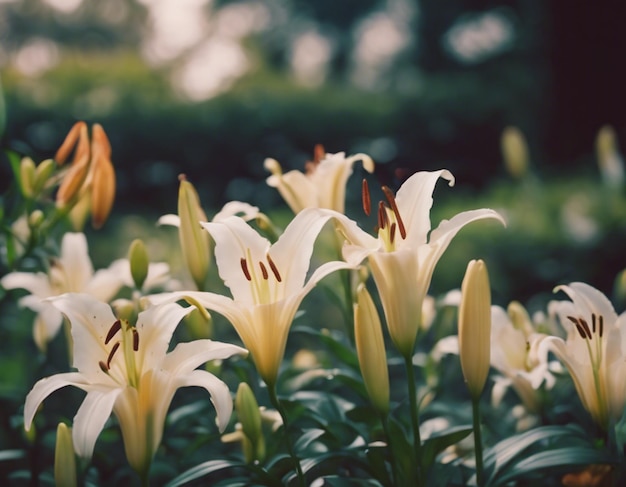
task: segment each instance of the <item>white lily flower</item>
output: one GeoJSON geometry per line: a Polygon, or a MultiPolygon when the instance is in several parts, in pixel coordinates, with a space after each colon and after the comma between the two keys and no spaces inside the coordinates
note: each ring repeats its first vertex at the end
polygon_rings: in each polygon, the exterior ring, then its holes
{"type": "Polygon", "coordinates": [[[347,157],[344,152],[333,154],[328,153],[323,156],[323,151],[319,159],[307,164],[306,172],[293,170],[283,173],[280,165],[275,159],[269,158],[265,160],[264,167],[273,174],[266,179],[268,185],[277,189],[294,213],[298,213],[306,208],[322,208],[335,210],[340,213],[344,213],[345,205],[345,196],[347,180],[352,173],[354,162],[361,160],[365,169],[372,174],[374,170],[374,162],[367,154],[357,154],[347,157]]]}
{"type": "Polygon", "coordinates": [[[537,332],[526,312],[518,303],[510,303],[508,313],[500,306],[492,306],[491,310],[492,322],[491,345],[491,365],[503,375],[494,379],[495,383],[492,393],[492,401],[497,405],[510,385],[516,392],[529,412],[539,412],[540,404],[538,389],[543,383],[548,390],[555,384],[555,378],[551,372],[551,366],[548,360],[547,353],[539,346],[548,335],[537,332]],[[513,319],[516,314],[518,319],[513,319]]]}
{"type": "Polygon", "coordinates": [[[196,386],[207,389],[215,406],[220,432],[226,427],[232,411],[232,400],[227,385],[205,370],[195,369],[207,361],[248,354],[246,350],[234,345],[208,340],[200,340],[178,344],[171,352],[167,351],[173,333],[180,320],[194,308],[185,308],[173,303],[150,307],[139,314],[136,326],[117,319],[108,305],[84,294],[65,294],[51,301],[70,320],[74,347],[74,366],[78,371],[58,374],[38,381],[27,396],[24,408],[24,422],[26,430],[30,429],[35,414],[42,401],[57,389],[70,385],[83,389],[87,394],[75,417],[72,432],[74,447],[79,456],[90,458],[99,435],[112,411],[118,419],[129,463],[140,475],[146,475],[155,452],[161,441],[166,414],[175,392],[179,387],[196,386]]]}
{"type": "Polygon", "coordinates": [[[380,295],[391,339],[404,357],[412,355],[418,331],[421,327],[423,302],[429,288],[435,266],[457,232],[467,224],[476,220],[491,218],[497,219],[504,224],[504,220],[496,211],[489,209],[479,209],[459,213],[449,220],[443,220],[436,229],[431,231],[430,210],[433,202],[432,195],[435,185],[439,178],[446,179],[451,187],[454,183],[454,178],[448,170],[415,173],[402,184],[395,197],[388,188],[383,188],[390,206],[380,203],[378,209],[378,239],[359,229],[347,219],[339,219],[343,224],[346,237],[350,243],[344,246],[343,255],[349,263],[358,263],[367,258],[380,295]]]}
{"type": "Polygon", "coordinates": [[[554,291],[564,291],[572,301],[562,301],[551,303],[567,333],[566,341],[559,337],[548,337],[543,342],[567,367],[583,405],[599,425],[606,430],[611,422],[619,420],[623,413],[626,402],[626,312],[618,317],[609,299],[598,290],[587,284],[578,281],[567,285],[558,286],[554,291]]]}
{"type": "Polygon", "coordinates": [[[316,237],[324,225],[336,213],[310,209],[298,213],[273,245],[239,217],[230,217],[217,222],[201,223],[216,242],[215,254],[219,275],[232,293],[232,298],[210,292],[185,292],[164,294],[159,298],[154,296],[150,298],[153,302],[190,298],[200,305],[224,315],[232,324],[246,347],[250,352],[260,376],[270,387],[275,385],[280,364],[284,355],[288,332],[301,301],[323,277],[336,270],[355,267],[345,262],[332,261],[319,266],[306,281],[316,237]]]}
{"type": "MultiPolygon", "coordinates": [[[[101,301],[110,301],[125,284],[125,268],[129,266],[126,260],[115,261],[106,269],[99,270],[94,273],[93,265],[89,257],[86,236],[81,233],[66,233],[62,239],[60,257],[52,262],[48,273],[15,272],[7,274],[0,280],[0,284],[6,289],[24,289],[31,293],[20,299],[19,304],[37,312],[34,328],[34,339],[40,349],[45,350],[47,342],[56,336],[63,320],[61,313],[45,299],[70,292],[88,294],[101,301]]],[[[130,269],[126,273],[130,277],[130,269]]]]}

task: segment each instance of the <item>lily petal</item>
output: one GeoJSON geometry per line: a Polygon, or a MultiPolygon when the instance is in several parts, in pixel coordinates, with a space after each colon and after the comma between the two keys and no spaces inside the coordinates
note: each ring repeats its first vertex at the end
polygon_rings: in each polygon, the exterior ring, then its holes
{"type": "Polygon", "coordinates": [[[48,277],[45,273],[39,272],[35,273],[21,272],[13,272],[4,276],[0,281],[0,285],[8,290],[15,289],[24,289],[32,294],[41,298],[48,297],[54,294],[49,282],[48,277]]]}
{"type": "Polygon", "coordinates": [[[407,238],[403,241],[405,244],[418,245],[425,243],[431,227],[430,220],[430,212],[433,202],[432,195],[437,181],[441,178],[448,180],[450,186],[454,186],[454,177],[448,170],[440,170],[431,172],[423,171],[415,173],[405,181],[399,189],[396,195],[396,202],[407,231],[407,238]]]}
{"type": "Polygon", "coordinates": [[[24,424],[27,431],[30,429],[34,416],[40,404],[53,392],[66,386],[71,385],[79,387],[85,386],[89,383],[82,374],[74,372],[59,374],[39,380],[33,387],[26,397],[24,408],[24,424]]]}
{"type": "Polygon", "coordinates": [[[107,390],[93,390],[88,393],[74,418],[72,432],[74,447],[77,454],[82,457],[89,459],[92,455],[96,441],[111,413],[115,401],[122,390],[118,388],[107,390]]]}
{"type": "Polygon", "coordinates": [[[206,371],[200,370],[195,370],[185,376],[179,376],[177,383],[178,387],[193,386],[201,387],[207,390],[211,397],[211,401],[216,409],[219,431],[223,432],[227,425],[231,416],[233,407],[231,395],[227,385],[222,381],[206,371]]]}
{"type": "Polygon", "coordinates": [[[79,292],[83,290],[93,274],[93,268],[92,263],[89,257],[86,236],[82,233],[66,233],[63,238],[61,245],[61,255],[60,259],[67,285],[66,291],[79,292]]]}

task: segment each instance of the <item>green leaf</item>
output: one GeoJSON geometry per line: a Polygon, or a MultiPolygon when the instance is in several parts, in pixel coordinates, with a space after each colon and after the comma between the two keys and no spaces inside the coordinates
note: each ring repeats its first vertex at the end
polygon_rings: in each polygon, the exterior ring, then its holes
{"type": "Polygon", "coordinates": [[[562,448],[539,452],[529,456],[516,464],[510,469],[498,478],[498,483],[503,484],[530,474],[536,474],[549,469],[565,469],[563,473],[570,470],[573,467],[580,467],[592,464],[604,464],[611,463],[611,458],[605,451],[594,449],[587,447],[564,447],[562,448]]]}
{"type": "Polygon", "coordinates": [[[167,484],[166,487],[177,487],[206,476],[212,474],[219,472],[224,472],[233,469],[244,467],[246,466],[239,461],[217,460],[211,460],[195,466],[178,476],[167,484]]]}
{"type": "Polygon", "coordinates": [[[322,331],[303,325],[299,325],[292,328],[292,333],[300,333],[312,335],[323,344],[329,348],[333,355],[347,365],[356,370],[359,371],[358,359],[355,350],[341,342],[337,332],[329,331],[322,331]]]}
{"type": "Polygon", "coordinates": [[[426,440],[423,443],[421,451],[422,456],[421,461],[423,470],[426,472],[434,462],[436,456],[449,446],[457,443],[467,437],[472,431],[472,426],[456,426],[434,434],[426,440]]]}

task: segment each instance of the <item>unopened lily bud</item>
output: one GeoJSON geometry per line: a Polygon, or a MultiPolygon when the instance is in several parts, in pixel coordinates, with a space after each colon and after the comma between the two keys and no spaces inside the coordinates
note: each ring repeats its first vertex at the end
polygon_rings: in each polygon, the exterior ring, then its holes
{"type": "Polygon", "coordinates": [[[35,176],[36,170],[34,161],[28,157],[24,157],[20,163],[20,188],[24,196],[28,198],[32,197],[34,192],[34,188],[35,176]]]}
{"type": "Polygon", "coordinates": [[[247,383],[240,383],[237,392],[235,400],[235,408],[242,427],[242,432],[249,441],[251,447],[246,454],[254,458],[247,458],[248,461],[261,460],[264,455],[265,451],[264,439],[262,431],[262,421],[259,407],[253,392],[247,383]]]}
{"type": "Polygon", "coordinates": [[[44,189],[56,167],[55,163],[52,159],[48,159],[41,162],[37,167],[35,173],[35,178],[33,186],[33,191],[36,196],[44,189]]]}
{"type": "Polygon", "coordinates": [[[528,172],[529,160],[527,144],[523,133],[516,127],[509,126],[504,129],[501,138],[501,148],[505,166],[510,175],[516,179],[520,179],[528,172]]]}
{"type": "Polygon", "coordinates": [[[481,394],[485,384],[490,365],[491,306],[491,297],[489,279],[486,264],[481,260],[471,260],[468,265],[462,284],[458,323],[459,354],[463,373],[467,386],[473,399],[477,399],[481,394]]]}
{"type": "Polygon", "coordinates": [[[85,192],[74,203],[68,215],[68,218],[71,224],[73,231],[78,232],[82,232],[90,212],[91,198],[89,193],[85,192]]]}
{"type": "Polygon", "coordinates": [[[84,151],[86,147],[88,150],[88,141],[87,126],[85,122],[80,121],[75,123],[68,133],[62,144],[56,152],[54,159],[61,166],[67,159],[78,142],[78,149],[84,151]]]}
{"type": "Polygon", "coordinates": [[[207,312],[202,312],[197,308],[183,318],[183,323],[185,324],[186,328],[193,339],[205,339],[211,337],[213,329],[211,316],[207,312]]]}
{"type": "Polygon", "coordinates": [[[210,242],[209,234],[200,225],[200,221],[207,221],[207,217],[201,207],[199,198],[194,186],[181,174],[178,199],[178,214],[180,219],[179,234],[183,256],[187,267],[198,289],[202,291],[209,268],[210,258],[209,254],[210,242]]]}
{"type": "Polygon", "coordinates": [[[63,207],[69,204],[78,193],[86,179],[89,169],[89,153],[87,152],[77,158],[63,178],[56,195],[56,203],[57,207],[63,207]]]}
{"type": "Polygon", "coordinates": [[[607,186],[614,187],[619,187],[623,184],[624,178],[624,163],[618,147],[617,138],[614,130],[611,126],[607,125],[601,128],[598,133],[596,139],[596,154],[598,165],[604,181],[607,186]]]}
{"type": "Polygon", "coordinates": [[[141,289],[144,283],[148,273],[149,259],[146,247],[144,243],[141,239],[135,239],[131,244],[129,250],[128,257],[130,264],[131,275],[134,283],[137,289],[141,289]]]}
{"type": "Polygon", "coordinates": [[[361,283],[357,289],[357,300],[354,306],[355,341],[360,368],[367,392],[374,407],[384,415],[389,411],[389,379],[386,353],[380,319],[375,305],[365,285],[361,283]]]}
{"type": "Polygon", "coordinates": [[[57,430],[56,444],[55,448],[54,475],[56,486],[72,487],[77,485],[76,462],[71,430],[68,426],[63,423],[59,423],[57,430]]]}
{"type": "Polygon", "coordinates": [[[517,301],[512,301],[507,308],[507,313],[509,316],[514,327],[519,330],[523,332],[527,337],[534,332],[531,319],[527,311],[522,304],[517,301]]]}
{"type": "Polygon", "coordinates": [[[111,304],[115,315],[118,319],[134,323],[136,319],[138,311],[136,305],[132,300],[123,298],[115,299],[111,304]]]}
{"type": "Polygon", "coordinates": [[[93,176],[91,192],[91,204],[92,226],[97,229],[102,227],[109,215],[115,198],[116,186],[115,172],[111,161],[107,155],[103,151],[99,153],[94,153],[93,168],[93,176]]]}
{"type": "Polygon", "coordinates": [[[28,222],[29,226],[33,228],[37,228],[44,221],[45,217],[44,213],[41,210],[37,209],[30,214],[28,218],[28,222]]]}

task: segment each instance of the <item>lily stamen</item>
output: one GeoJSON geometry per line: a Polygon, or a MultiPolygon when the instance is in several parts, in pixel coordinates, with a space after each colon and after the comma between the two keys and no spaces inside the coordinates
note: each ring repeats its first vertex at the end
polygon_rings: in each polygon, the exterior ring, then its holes
{"type": "Polygon", "coordinates": [[[109,369],[106,364],[102,361],[99,361],[99,366],[102,371],[103,372],[107,374],[108,374],[109,370],[109,369]]]}
{"type": "Polygon", "coordinates": [[[109,330],[107,334],[104,343],[106,346],[117,333],[121,328],[121,322],[118,318],[113,324],[109,330]]]}
{"type": "Polygon", "coordinates": [[[259,268],[260,267],[263,279],[267,281],[269,277],[269,275],[266,266],[260,260],[259,264],[259,268]]]}
{"type": "Polygon", "coordinates": [[[402,239],[406,239],[406,230],[398,208],[396,203],[394,194],[389,187],[383,185],[382,189],[384,193],[395,216],[402,239]]]}
{"type": "Polygon", "coordinates": [[[120,343],[118,340],[113,346],[107,358],[106,367],[108,371],[110,369],[110,365],[113,358],[120,345],[120,343]]]}
{"type": "Polygon", "coordinates": [[[391,224],[391,225],[389,233],[390,233],[389,238],[390,243],[392,243],[393,244],[397,227],[396,222],[395,222],[391,224]]]}
{"type": "Polygon", "coordinates": [[[378,207],[378,226],[379,230],[384,230],[386,226],[388,223],[388,218],[386,210],[383,202],[381,201],[380,200],[378,207]]]}
{"type": "Polygon", "coordinates": [[[278,282],[282,282],[282,279],[277,267],[271,258],[269,254],[268,253],[266,257],[271,270],[275,277],[278,282]]]}
{"type": "Polygon", "coordinates": [[[240,260],[241,267],[244,274],[247,280],[251,282],[252,280],[247,264],[247,259],[242,257],[240,260]]]}
{"type": "Polygon", "coordinates": [[[366,179],[364,178],[362,182],[362,199],[363,209],[366,216],[370,216],[371,212],[371,198],[368,184],[366,179]]]}
{"type": "Polygon", "coordinates": [[[132,330],[133,340],[133,351],[138,351],[139,347],[139,335],[137,330],[133,326],[132,330]]]}

